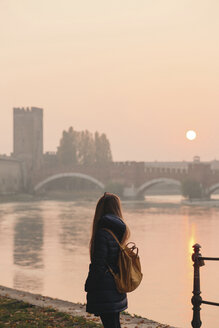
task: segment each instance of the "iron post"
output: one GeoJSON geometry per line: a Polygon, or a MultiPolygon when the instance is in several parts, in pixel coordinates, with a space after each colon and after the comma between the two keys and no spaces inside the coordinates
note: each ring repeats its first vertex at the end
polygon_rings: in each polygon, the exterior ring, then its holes
{"type": "Polygon", "coordinates": [[[191,300],[191,301],[193,305],[193,318],[191,323],[193,328],[200,328],[202,324],[200,317],[200,314],[202,299],[200,295],[201,294],[200,287],[200,274],[199,270],[200,266],[204,265],[204,261],[199,258],[201,257],[200,250],[201,246],[198,244],[194,244],[196,245],[193,245],[194,252],[192,255],[192,259],[194,263],[193,265],[194,269],[194,275],[193,292],[193,296],[191,300]]]}

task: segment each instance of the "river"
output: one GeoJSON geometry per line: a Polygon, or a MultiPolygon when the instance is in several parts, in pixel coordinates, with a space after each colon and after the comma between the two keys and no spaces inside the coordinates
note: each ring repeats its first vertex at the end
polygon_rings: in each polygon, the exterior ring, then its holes
{"type": "MultiPolygon", "coordinates": [[[[140,203],[123,202],[124,217],[131,230],[131,241],[135,241],[139,249],[144,277],[142,283],[137,290],[128,295],[129,305],[128,311],[160,322],[183,328],[189,328],[192,315],[192,308],[190,300],[192,296],[193,267],[191,259],[192,245],[197,242],[202,245],[202,255],[208,256],[219,257],[219,244],[218,240],[219,226],[219,208],[213,208],[197,206],[179,206],[179,196],[175,196],[170,199],[166,196],[155,197],[148,197],[146,201],[151,202],[151,206],[140,203]],[[173,204],[166,204],[167,199],[173,204]]],[[[15,203],[0,204],[0,284],[9,287],[28,291],[75,302],[85,302],[84,282],[86,278],[89,264],[88,246],[95,203],[89,202],[40,201],[42,202],[15,203]]],[[[203,299],[211,301],[219,302],[219,289],[218,285],[219,273],[219,263],[210,261],[201,270],[201,287],[203,299]]],[[[219,326],[219,308],[203,304],[201,314],[203,327],[214,328],[219,326]]]]}

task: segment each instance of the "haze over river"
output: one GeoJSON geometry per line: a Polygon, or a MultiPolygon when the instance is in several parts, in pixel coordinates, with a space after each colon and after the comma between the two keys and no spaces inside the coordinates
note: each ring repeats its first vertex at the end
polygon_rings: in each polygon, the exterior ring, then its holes
{"type": "MultiPolygon", "coordinates": [[[[84,283],[87,275],[89,262],[88,247],[95,203],[91,202],[74,202],[42,201],[29,203],[6,203],[0,205],[0,284],[5,286],[28,291],[75,302],[85,302],[84,283]]],[[[196,241],[202,245],[202,255],[215,257],[219,257],[219,208],[213,208],[180,206],[155,205],[151,207],[135,203],[123,203],[124,217],[131,230],[131,241],[135,241],[139,249],[144,277],[141,285],[136,291],[128,295],[129,305],[128,311],[160,322],[183,328],[189,328],[192,315],[192,307],[190,301],[192,296],[193,270],[191,258],[192,246],[196,241]]],[[[202,296],[204,300],[219,302],[219,262],[208,261],[205,266],[201,268],[201,286],[202,296]]],[[[219,308],[203,304],[201,314],[203,327],[214,328],[219,326],[219,308]]],[[[178,201],[179,196],[175,196],[175,201],[178,201]]]]}

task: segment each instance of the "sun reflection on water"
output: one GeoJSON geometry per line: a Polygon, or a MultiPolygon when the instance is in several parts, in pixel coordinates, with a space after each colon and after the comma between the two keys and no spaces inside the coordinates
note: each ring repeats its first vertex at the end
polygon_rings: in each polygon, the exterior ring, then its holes
{"type": "Polygon", "coordinates": [[[196,227],[194,223],[192,223],[190,229],[191,229],[188,245],[188,252],[191,260],[191,257],[193,253],[193,245],[197,242],[196,237],[196,227]]]}

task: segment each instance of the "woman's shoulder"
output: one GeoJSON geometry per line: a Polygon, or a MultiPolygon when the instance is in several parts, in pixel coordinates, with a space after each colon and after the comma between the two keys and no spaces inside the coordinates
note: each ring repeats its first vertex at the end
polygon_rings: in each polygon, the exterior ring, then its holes
{"type": "Polygon", "coordinates": [[[114,230],[125,230],[126,226],[123,220],[117,216],[112,214],[107,214],[103,216],[102,216],[99,222],[99,228],[106,228],[114,230]]]}
{"type": "MultiPolygon", "coordinates": [[[[104,231],[105,228],[108,229],[113,232],[120,241],[121,241],[123,234],[125,233],[126,227],[125,222],[124,224],[123,220],[116,216],[111,214],[107,214],[102,217],[99,222],[99,229],[104,231]]],[[[113,238],[111,234],[107,231],[105,230],[105,235],[106,239],[107,237],[111,239],[113,238]]]]}

